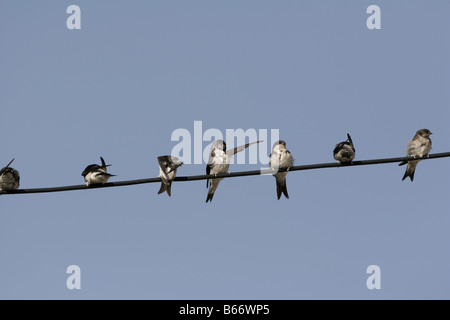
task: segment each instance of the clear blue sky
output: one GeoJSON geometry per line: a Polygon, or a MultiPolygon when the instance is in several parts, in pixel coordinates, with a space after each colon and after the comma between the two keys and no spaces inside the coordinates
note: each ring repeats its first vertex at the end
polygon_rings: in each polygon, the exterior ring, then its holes
{"type": "MultiPolygon", "coordinates": [[[[357,160],[403,156],[407,142],[420,127],[432,130],[433,152],[450,152],[450,84],[449,1],[284,1],[249,0],[217,1],[4,1],[0,3],[0,126],[2,134],[1,167],[15,157],[14,167],[22,173],[21,188],[45,187],[83,184],[82,169],[104,157],[116,176],[113,181],[154,177],[158,175],[157,156],[168,154],[176,143],[171,141],[171,133],[178,128],[193,130],[194,120],[203,121],[203,129],[279,129],[298,165],[333,161],[332,148],[350,133],[355,143],[357,160]],[[66,29],[66,8],[73,3],[81,7],[81,30],[66,29]],[[381,30],[366,29],[367,9],[372,3],[381,6],[381,30]]],[[[159,184],[49,194],[0,196],[0,299],[45,299],[450,299],[450,276],[449,158],[420,162],[414,182],[401,181],[405,168],[395,164],[292,172],[286,177],[290,198],[277,201],[275,179],[267,175],[222,180],[212,203],[206,204],[205,181],[172,184],[172,197],[157,194],[159,184]],[[381,269],[381,290],[366,289],[366,267],[377,264],[381,269]],[[80,265],[82,289],[70,291],[66,287],[68,265],[80,265]]],[[[205,174],[204,164],[181,166],[178,176],[205,174]]],[[[252,170],[260,165],[231,165],[230,171],[252,170]]]]}

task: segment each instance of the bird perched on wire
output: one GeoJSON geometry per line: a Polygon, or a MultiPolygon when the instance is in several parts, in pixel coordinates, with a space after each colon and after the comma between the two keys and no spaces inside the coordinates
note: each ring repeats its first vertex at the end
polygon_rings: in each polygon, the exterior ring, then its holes
{"type": "Polygon", "coordinates": [[[8,165],[0,170],[0,191],[10,191],[18,189],[20,182],[20,175],[18,171],[10,167],[9,167],[13,162],[16,159],[12,159],[8,165]]]}
{"type": "Polygon", "coordinates": [[[100,157],[102,165],[93,164],[86,167],[82,174],[85,180],[87,186],[98,184],[105,184],[111,177],[116,176],[111,174],[107,173],[107,167],[111,166],[112,165],[107,165],[102,157],[100,157]]]}
{"type": "Polygon", "coordinates": [[[171,156],[161,156],[157,158],[159,163],[160,171],[159,177],[160,177],[162,181],[160,189],[158,193],[159,194],[166,192],[170,198],[171,194],[171,185],[173,180],[176,176],[177,169],[184,164],[178,158],[171,156]]]}
{"type": "Polygon", "coordinates": [[[333,154],[336,161],[341,164],[350,164],[353,160],[355,156],[355,149],[350,135],[347,133],[348,140],[338,143],[333,151],[333,154]]]}
{"type": "Polygon", "coordinates": [[[278,172],[279,169],[287,169],[287,170],[293,166],[294,160],[292,155],[286,148],[286,141],[280,140],[275,142],[273,146],[272,151],[270,155],[269,165],[272,170],[275,170],[274,176],[276,180],[277,195],[278,201],[281,197],[282,192],[288,200],[289,198],[286,182],[287,171],[278,172]]]}
{"type": "MultiPolygon", "coordinates": [[[[235,154],[242,151],[251,145],[259,143],[264,141],[259,141],[246,144],[226,151],[227,146],[225,141],[220,139],[215,141],[212,145],[209,159],[208,163],[206,167],[206,175],[215,175],[224,173],[228,173],[230,162],[230,158],[235,154]]],[[[211,202],[214,196],[216,190],[220,182],[224,178],[216,178],[207,180],[207,189],[209,186],[206,202],[211,202]]]]}
{"type": "MultiPolygon", "coordinates": [[[[408,157],[423,157],[428,155],[432,147],[432,142],[430,138],[431,132],[427,129],[421,129],[416,132],[414,137],[409,142],[406,149],[406,153],[408,157]]],[[[404,175],[402,181],[409,177],[412,182],[414,179],[415,170],[417,165],[421,160],[414,160],[412,161],[404,161],[399,164],[399,167],[403,165],[408,164],[404,175]]]]}

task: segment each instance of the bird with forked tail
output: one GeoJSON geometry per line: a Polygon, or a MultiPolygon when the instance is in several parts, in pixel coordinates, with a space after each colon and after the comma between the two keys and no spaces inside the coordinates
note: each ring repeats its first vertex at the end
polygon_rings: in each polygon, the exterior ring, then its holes
{"type": "Polygon", "coordinates": [[[171,187],[173,179],[175,178],[178,167],[182,166],[184,164],[178,158],[171,156],[161,156],[157,158],[159,163],[160,171],[159,176],[162,180],[160,189],[158,193],[159,194],[167,192],[168,196],[171,197],[171,187]]]}
{"type": "Polygon", "coordinates": [[[272,153],[270,155],[269,165],[271,169],[277,171],[274,175],[276,180],[277,194],[278,201],[283,193],[288,200],[289,198],[286,182],[287,171],[278,172],[279,169],[287,169],[287,170],[293,166],[294,160],[292,155],[286,148],[286,141],[280,140],[275,142],[272,149],[272,153]]]}
{"type": "Polygon", "coordinates": [[[98,185],[107,183],[109,179],[116,175],[114,175],[107,173],[107,167],[111,166],[112,165],[107,165],[102,157],[100,157],[102,165],[93,164],[86,167],[84,171],[82,172],[82,176],[84,177],[86,184],[86,186],[94,185],[98,185]]]}
{"type": "Polygon", "coordinates": [[[355,156],[355,149],[351,137],[347,132],[347,135],[348,139],[336,145],[335,149],[333,150],[333,154],[336,161],[341,164],[351,164],[355,156]]]}
{"type": "MultiPolygon", "coordinates": [[[[406,153],[407,157],[423,157],[428,155],[432,147],[432,142],[430,138],[431,132],[427,129],[421,129],[416,132],[414,137],[409,142],[407,146],[406,153]]],[[[408,164],[404,175],[402,181],[409,177],[411,181],[414,181],[414,177],[415,171],[417,164],[422,160],[414,160],[410,161],[404,161],[399,164],[399,166],[404,166],[402,165],[408,164]]]]}
{"type": "Polygon", "coordinates": [[[18,189],[20,182],[20,175],[18,171],[10,167],[10,166],[15,159],[13,159],[8,165],[0,170],[0,191],[10,191],[18,189]]]}
{"type": "MultiPolygon", "coordinates": [[[[220,139],[215,141],[212,145],[209,160],[206,169],[206,175],[215,175],[223,173],[227,173],[229,168],[231,156],[235,154],[244,150],[251,145],[259,143],[264,141],[259,141],[246,144],[226,151],[227,146],[225,141],[220,139]]],[[[206,202],[211,202],[214,196],[216,190],[220,182],[224,178],[216,178],[212,179],[208,179],[206,184],[208,191],[206,202]]]]}

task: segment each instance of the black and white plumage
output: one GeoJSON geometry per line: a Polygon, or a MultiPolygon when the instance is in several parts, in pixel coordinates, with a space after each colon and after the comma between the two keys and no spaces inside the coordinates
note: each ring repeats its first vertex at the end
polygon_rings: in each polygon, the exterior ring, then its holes
{"type": "Polygon", "coordinates": [[[160,171],[159,177],[162,179],[161,187],[158,193],[159,194],[166,192],[170,198],[171,194],[171,185],[173,180],[176,176],[177,169],[184,164],[178,158],[171,156],[161,156],[157,158],[159,163],[160,171]]]}
{"type": "Polygon", "coordinates": [[[0,191],[10,191],[18,189],[20,184],[20,175],[18,171],[10,167],[9,167],[15,159],[13,159],[8,165],[0,170],[0,191]]]}
{"type": "MultiPolygon", "coordinates": [[[[227,146],[225,141],[221,140],[217,140],[212,145],[209,159],[208,163],[206,167],[206,175],[214,174],[227,173],[230,163],[230,157],[226,151],[227,146]]],[[[215,192],[220,182],[224,178],[220,178],[216,179],[208,179],[206,185],[208,189],[209,186],[206,202],[212,201],[215,192]]]]}
{"type": "MultiPolygon", "coordinates": [[[[427,129],[421,129],[416,132],[414,137],[409,142],[407,146],[406,153],[407,157],[423,157],[428,155],[431,150],[432,146],[432,142],[429,137],[432,133],[427,129]]],[[[399,167],[403,165],[408,164],[404,175],[402,181],[409,177],[412,182],[414,179],[415,170],[417,165],[421,160],[415,160],[413,161],[404,161],[399,164],[399,167]]]]}
{"type": "Polygon", "coordinates": [[[343,164],[348,164],[352,162],[355,156],[355,149],[350,135],[347,132],[347,135],[348,139],[336,145],[335,149],[333,151],[334,158],[338,163],[343,164]]]}
{"type": "MultiPolygon", "coordinates": [[[[251,145],[256,144],[263,141],[259,141],[255,142],[246,144],[226,151],[227,146],[225,140],[216,140],[212,145],[209,159],[208,163],[206,167],[206,175],[215,175],[225,173],[227,173],[229,168],[231,156],[237,153],[242,151],[251,145]]],[[[214,196],[216,190],[220,182],[224,178],[216,178],[214,179],[208,179],[206,185],[207,189],[209,186],[206,202],[211,202],[214,196]]]]}
{"type": "Polygon", "coordinates": [[[273,145],[272,152],[270,155],[269,165],[271,169],[277,171],[274,175],[276,180],[277,194],[278,201],[280,198],[283,193],[288,200],[289,198],[286,182],[287,171],[278,172],[279,169],[287,169],[287,170],[293,166],[294,160],[292,155],[286,148],[286,141],[280,140],[273,145]]]}
{"type": "Polygon", "coordinates": [[[107,165],[102,157],[100,157],[102,164],[101,166],[96,164],[93,164],[86,167],[82,174],[85,180],[87,186],[99,184],[105,184],[111,177],[116,176],[111,174],[107,173],[107,167],[111,166],[112,165],[107,165]]]}

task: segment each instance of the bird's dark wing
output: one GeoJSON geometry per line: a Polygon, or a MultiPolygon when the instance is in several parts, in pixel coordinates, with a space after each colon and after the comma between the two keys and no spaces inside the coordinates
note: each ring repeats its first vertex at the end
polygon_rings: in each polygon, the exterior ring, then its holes
{"type": "Polygon", "coordinates": [[[160,167],[165,171],[166,168],[169,164],[169,160],[170,162],[169,156],[161,156],[157,158],[158,162],[160,167]]]}
{"type": "MultiPolygon", "coordinates": [[[[215,150],[212,150],[210,156],[209,161],[206,167],[206,174],[209,175],[210,175],[211,170],[213,163],[211,163],[213,158],[215,157],[215,150]]],[[[209,187],[209,183],[210,181],[208,178],[206,181],[206,185],[207,189],[209,187]]]]}
{"type": "Polygon", "coordinates": [[[88,173],[96,171],[100,169],[102,169],[102,167],[96,164],[92,164],[92,165],[87,166],[81,175],[85,177],[88,173]]]}
{"type": "Polygon", "coordinates": [[[8,173],[12,174],[17,181],[20,182],[20,176],[17,170],[16,170],[12,168],[6,167],[0,170],[0,176],[4,174],[8,173]]]}
{"type": "MultiPolygon", "coordinates": [[[[206,174],[209,175],[210,175],[212,164],[207,164],[206,169],[206,174]]],[[[208,189],[209,185],[210,180],[208,178],[206,181],[206,186],[208,189]]]]}
{"type": "Polygon", "coordinates": [[[174,171],[179,167],[183,165],[183,161],[182,163],[178,158],[170,156],[163,156],[158,158],[158,159],[161,158],[160,166],[162,164],[164,167],[169,169],[166,173],[168,174],[174,171]]]}
{"type": "Polygon", "coordinates": [[[176,170],[181,166],[183,165],[183,162],[176,163],[172,162],[169,166],[170,170],[166,173],[168,174],[176,170]]]}
{"type": "Polygon", "coordinates": [[[340,142],[340,143],[336,145],[335,149],[333,151],[334,156],[336,154],[342,149],[345,144],[347,144],[347,142],[340,142]]]}
{"type": "Polygon", "coordinates": [[[347,132],[347,135],[349,144],[352,148],[354,152],[356,151],[351,137],[347,132]]]}

